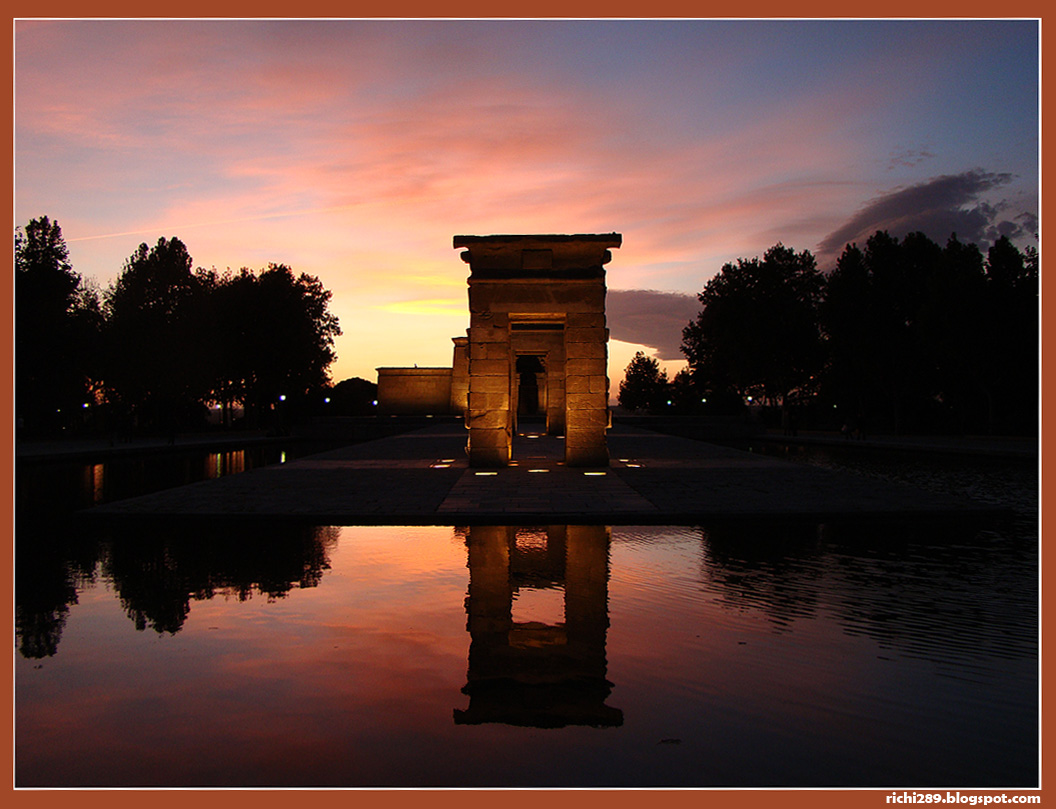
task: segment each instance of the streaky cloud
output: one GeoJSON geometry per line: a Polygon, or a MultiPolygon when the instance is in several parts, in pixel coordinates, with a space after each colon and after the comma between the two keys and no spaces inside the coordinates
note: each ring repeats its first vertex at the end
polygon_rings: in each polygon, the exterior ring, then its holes
{"type": "Polygon", "coordinates": [[[876,231],[885,230],[899,239],[912,232],[921,232],[943,245],[954,232],[961,241],[976,243],[983,248],[1003,234],[1013,238],[1031,235],[1031,227],[1037,220],[1032,212],[1009,213],[1007,203],[994,204],[981,199],[984,194],[1013,180],[1013,174],[975,169],[952,175],[944,175],[879,196],[870,201],[848,221],[823,239],[816,250],[820,265],[823,269],[832,265],[847,244],[864,241],[876,231]]]}
{"type": "Polygon", "coordinates": [[[683,293],[652,290],[619,290],[609,289],[607,293],[606,312],[611,337],[620,341],[648,346],[655,349],[657,358],[663,360],[685,360],[680,348],[683,328],[700,312],[700,305],[696,296],[683,293]]]}

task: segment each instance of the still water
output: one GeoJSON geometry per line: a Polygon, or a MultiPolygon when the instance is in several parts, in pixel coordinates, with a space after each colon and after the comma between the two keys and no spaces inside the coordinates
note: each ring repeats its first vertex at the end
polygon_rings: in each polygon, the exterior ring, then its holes
{"type": "Polygon", "coordinates": [[[988,526],[953,524],[626,526],[314,527],[251,523],[212,526],[144,523],[107,527],[35,515],[18,526],[16,562],[16,784],[22,786],[1033,786],[1038,781],[1037,544],[1030,514],[988,526]]]}

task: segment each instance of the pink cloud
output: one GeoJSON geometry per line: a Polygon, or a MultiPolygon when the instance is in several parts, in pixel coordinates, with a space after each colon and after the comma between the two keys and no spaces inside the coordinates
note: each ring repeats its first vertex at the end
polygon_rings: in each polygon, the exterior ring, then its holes
{"type": "MultiPolygon", "coordinates": [[[[47,214],[62,221],[78,270],[107,282],[139,242],[177,234],[200,265],[237,268],[281,261],[322,278],[342,310],[343,326],[360,317],[381,329],[372,312],[401,301],[446,299],[465,278],[465,267],[449,244],[453,233],[622,231],[625,243],[608,267],[610,288],[695,292],[727,261],[759,254],[777,241],[809,250],[877,192],[875,156],[892,154],[878,121],[904,91],[891,77],[912,75],[929,58],[925,40],[914,39],[907,64],[864,59],[784,96],[759,101],[745,80],[761,59],[729,42],[670,52],[661,50],[617,81],[573,60],[549,64],[547,36],[572,30],[534,24],[529,38],[514,24],[147,22],[80,22],[17,25],[18,133],[16,213],[20,219],[47,214]],[[435,287],[420,281],[423,274],[444,279],[435,287]]],[[[451,317],[421,322],[389,315],[391,329],[419,335],[419,343],[447,341],[451,317]]],[[[338,346],[342,363],[385,364],[383,339],[364,350],[359,333],[338,346]]],[[[604,33],[617,45],[624,29],[609,27],[604,33]]]]}

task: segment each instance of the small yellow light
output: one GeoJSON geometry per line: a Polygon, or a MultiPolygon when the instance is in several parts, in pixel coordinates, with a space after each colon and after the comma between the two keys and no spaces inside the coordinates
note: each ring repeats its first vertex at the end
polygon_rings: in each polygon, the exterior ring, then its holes
{"type": "Polygon", "coordinates": [[[545,473],[550,471],[549,469],[543,468],[534,468],[529,470],[530,473],[545,473]]]}
{"type": "Polygon", "coordinates": [[[437,463],[431,465],[431,468],[449,468],[451,464],[445,463],[437,463]]]}
{"type": "Polygon", "coordinates": [[[497,472],[493,471],[479,471],[474,473],[477,476],[494,476],[498,474],[497,472]]]}
{"type": "Polygon", "coordinates": [[[589,476],[603,476],[607,474],[606,472],[602,471],[588,471],[583,473],[584,475],[589,476]]]}

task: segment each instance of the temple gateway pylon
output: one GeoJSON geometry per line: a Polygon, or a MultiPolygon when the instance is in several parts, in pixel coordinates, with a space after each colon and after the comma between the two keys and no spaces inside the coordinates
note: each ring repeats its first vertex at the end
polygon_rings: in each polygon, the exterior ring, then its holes
{"type": "Polygon", "coordinates": [[[611,260],[610,248],[621,246],[621,234],[454,236],[454,248],[466,248],[461,257],[471,268],[468,284],[470,323],[465,344],[456,341],[452,396],[466,390],[465,421],[469,433],[467,450],[471,467],[502,467],[509,464],[518,418],[532,416],[544,418],[547,433],[565,436],[565,464],[571,466],[608,466],[606,431],[609,425],[608,394],[605,264],[611,260]]]}

